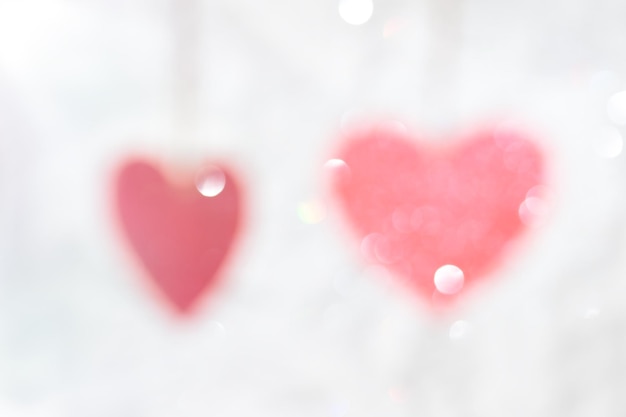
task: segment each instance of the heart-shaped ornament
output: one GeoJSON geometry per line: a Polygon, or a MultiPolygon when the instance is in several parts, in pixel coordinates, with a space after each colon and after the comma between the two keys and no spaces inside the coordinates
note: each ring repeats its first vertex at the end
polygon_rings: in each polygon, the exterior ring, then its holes
{"type": "Polygon", "coordinates": [[[216,165],[206,165],[193,174],[179,172],[175,177],[166,177],[154,163],[139,158],[124,163],[116,177],[115,203],[121,226],[133,250],[145,268],[147,274],[178,312],[187,314],[200,296],[211,289],[217,281],[218,273],[231,249],[240,224],[241,206],[239,187],[227,169],[216,165]]]}
{"type": "Polygon", "coordinates": [[[538,147],[526,137],[509,129],[485,129],[464,139],[442,146],[416,141],[398,128],[378,127],[354,132],[327,166],[331,169],[332,186],[361,242],[361,251],[372,261],[381,264],[420,295],[439,302],[454,299],[461,291],[483,278],[499,264],[511,243],[539,213],[544,185],[544,159],[538,147]]]}

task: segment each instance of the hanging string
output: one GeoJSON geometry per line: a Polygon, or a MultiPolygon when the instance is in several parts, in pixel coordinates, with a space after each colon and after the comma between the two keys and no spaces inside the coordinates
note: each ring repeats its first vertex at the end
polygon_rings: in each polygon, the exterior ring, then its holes
{"type": "Polygon", "coordinates": [[[173,125],[175,138],[178,148],[183,143],[192,143],[198,133],[199,107],[199,96],[198,92],[201,81],[201,66],[199,53],[200,45],[200,39],[201,17],[199,0],[172,0],[173,58],[173,107],[174,121],[173,125]]]}
{"type": "Polygon", "coordinates": [[[427,0],[427,7],[429,30],[429,48],[426,52],[427,56],[422,95],[423,100],[432,113],[430,115],[444,124],[454,121],[458,116],[458,89],[454,87],[459,80],[459,70],[461,49],[463,44],[462,33],[464,0],[427,0]]]}

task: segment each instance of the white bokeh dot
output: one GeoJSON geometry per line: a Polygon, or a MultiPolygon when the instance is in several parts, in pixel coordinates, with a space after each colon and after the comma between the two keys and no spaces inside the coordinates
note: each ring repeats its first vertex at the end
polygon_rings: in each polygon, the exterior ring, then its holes
{"type": "Polygon", "coordinates": [[[373,11],[373,0],[340,0],[338,10],[339,10],[339,14],[344,21],[352,25],[360,25],[366,23],[371,18],[373,11]]]}
{"type": "Polygon", "coordinates": [[[449,265],[444,265],[437,269],[434,276],[434,283],[437,290],[438,291],[443,294],[450,295],[458,293],[463,288],[464,282],[464,275],[462,270],[456,266],[447,264],[449,265]]]}
{"type": "Polygon", "coordinates": [[[202,168],[198,173],[196,177],[196,188],[204,197],[214,197],[220,194],[224,190],[226,183],[226,178],[224,172],[216,166],[209,165],[202,168]]]}

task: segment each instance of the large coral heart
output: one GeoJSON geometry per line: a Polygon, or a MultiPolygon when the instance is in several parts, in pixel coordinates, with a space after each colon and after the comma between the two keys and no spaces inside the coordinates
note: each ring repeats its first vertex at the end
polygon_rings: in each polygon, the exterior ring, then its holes
{"type": "Polygon", "coordinates": [[[241,206],[238,186],[233,177],[226,169],[213,165],[206,165],[194,175],[179,173],[178,182],[168,181],[154,164],[146,160],[136,159],[124,163],[116,178],[116,207],[121,225],[132,248],[147,271],[148,275],[175,308],[182,313],[189,312],[196,300],[216,283],[218,272],[230,250],[239,226],[241,206]]]}
{"type": "Polygon", "coordinates": [[[509,129],[486,129],[449,146],[436,146],[420,143],[397,129],[378,127],[354,133],[328,165],[334,168],[333,187],[361,241],[361,248],[370,259],[383,265],[423,296],[451,300],[463,289],[484,277],[502,258],[509,243],[522,232],[532,213],[531,209],[544,180],[543,155],[533,142],[509,129]]]}

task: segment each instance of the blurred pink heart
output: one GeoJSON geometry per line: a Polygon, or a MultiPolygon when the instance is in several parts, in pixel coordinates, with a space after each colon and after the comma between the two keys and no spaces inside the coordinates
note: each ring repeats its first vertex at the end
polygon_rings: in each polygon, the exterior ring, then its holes
{"type": "Polygon", "coordinates": [[[154,163],[142,160],[130,160],[123,165],[116,179],[116,207],[123,230],[134,252],[145,268],[148,276],[172,305],[181,313],[187,313],[202,294],[210,290],[217,281],[217,275],[231,249],[240,223],[241,207],[239,188],[233,177],[226,169],[212,165],[205,166],[195,176],[180,172],[181,182],[177,184],[168,183],[154,163]]]}
{"type": "Polygon", "coordinates": [[[526,205],[543,183],[543,157],[536,145],[522,135],[511,131],[483,130],[453,145],[436,147],[413,139],[397,130],[379,127],[352,134],[329,165],[334,168],[332,177],[333,189],[360,241],[362,250],[369,259],[384,266],[423,297],[451,300],[464,289],[482,279],[502,260],[507,246],[524,230],[529,215],[526,205]]]}

